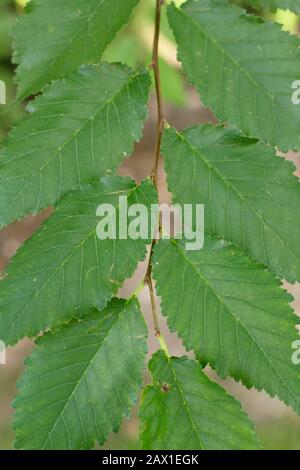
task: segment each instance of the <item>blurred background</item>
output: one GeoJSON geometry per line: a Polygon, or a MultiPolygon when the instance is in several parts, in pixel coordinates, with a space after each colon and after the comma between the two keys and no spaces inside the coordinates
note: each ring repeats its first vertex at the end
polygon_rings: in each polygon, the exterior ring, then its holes
{"type": "MultiPolygon", "coordinates": [[[[276,399],[272,399],[264,393],[246,389],[232,380],[220,381],[211,370],[207,369],[208,374],[242,402],[243,406],[257,426],[257,431],[266,449],[300,449],[300,417],[276,399]]],[[[178,128],[209,121],[216,122],[213,114],[202,106],[198,94],[185,80],[176,59],[176,47],[164,13],[163,14],[160,46],[162,87],[166,120],[178,128]]],[[[105,54],[104,59],[108,61],[123,61],[134,67],[138,67],[150,64],[153,34],[154,0],[142,0],[129,24],[118,35],[105,54]]],[[[34,348],[30,341],[24,340],[15,347],[8,349],[7,366],[0,365],[0,450],[12,448],[13,438],[12,419],[13,411],[10,404],[16,393],[16,383],[23,369],[24,358],[34,348]]],[[[17,15],[22,14],[26,0],[0,0],[0,79],[7,84],[7,103],[11,104],[15,95],[15,88],[13,80],[14,67],[11,61],[11,42],[10,31],[17,15]]],[[[139,181],[147,176],[151,171],[155,139],[156,111],[155,99],[152,93],[149,116],[145,126],[144,138],[136,147],[134,154],[120,167],[120,174],[129,175],[139,181]]],[[[0,270],[3,270],[20,245],[30,236],[49,215],[50,211],[46,211],[35,217],[29,217],[0,231],[0,270]]],[[[135,409],[131,417],[124,423],[118,435],[112,435],[105,447],[111,449],[138,449],[138,421],[135,409]]],[[[24,104],[12,107],[6,114],[0,116],[0,138],[1,142],[8,131],[25,113],[24,104]]],[[[288,12],[277,11],[272,17],[287,30],[295,34],[300,33],[300,23],[298,17],[288,12]]],[[[140,300],[149,324],[150,337],[149,342],[149,355],[155,351],[158,346],[153,333],[148,292],[145,288],[140,295],[140,300]]],[[[169,333],[163,319],[160,320],[172,355],[178,355],[184,352],[181,342],[176,336],[169,333]]],[[[127,282],[119,294],[128,297],[145,273],[145,264],[141,264],[132,279],[127,282]]],[[[300,313],[300,285],[286,285],[287,289],[294,295],[296,312],[300,313]]],[[[299,155],[291,153],[285,156],[294,161],[300,176],[299,155]]],[[[161,188],[161,202],[170,202],[170,195],[161,188]]],[[[160,169],[160,187],[164,187],[165,177],[161,164],[160,169]]],[[[266,12],[260,11],[260,15],[267,16],[266,12]]],[[[184,1],[176,0],[178,5],[184,1]]],[[[243,4],[242,0],[234,3],[243,4]]]]}

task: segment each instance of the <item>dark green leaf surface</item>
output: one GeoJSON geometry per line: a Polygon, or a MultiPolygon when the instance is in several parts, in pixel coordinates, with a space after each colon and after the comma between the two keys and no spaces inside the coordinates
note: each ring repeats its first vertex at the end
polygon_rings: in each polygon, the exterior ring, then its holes
{"type": "Polygon", "coordinates": [[[181,134],[172,129],[166,130],[162,147],[168,179],[169,190],[173,193],[175,202],[184,203],[205,204],[205,229],[215,235],[233,241],[258,261],[270,267],[279,276],[293,282],[300,279],[300,246],[299,242],[300,224],[300,186],[298,178],[293,175],[295,168],[293,164],[276,155],[273,149],[252,139],[245,138],[235,131],[228,130],[220,126],[204,125],[186,129],[181,134]]]}
{"type": "Polygon", "coordinates": [[[75,316],[83,316],[90,307],[103,308],[121,286],[125,279],[131,277],[135,270],[139,261],[143,260],[146,254],[146,245],[151,240],[113,239],[100,240],[96,233],[97,224],[101,219],[95,215],[99,204],[111,204],[116,208],[117,218],[119,213],[119,195],[127,198],[128,206],[138,203],[144,204],[150,211],[150,205],[156,203],[156,193],[151,182],[145,182],[138,186],[130,179],[118,177],[107,177],[102,179],[101,183],[86,187],[67,196],[57,207],[55,214],[48,219],[37,233],[23,245],[8,267],[6,276],[0,283],[0,338],[8,344],[14,343],[24,336],[34,337],[42,330],[58,325],[75,316]]]}
{"type": "Polygon", "coordinates": [[[185,357],[177,358],[168,358],[161,350],[154,355],[149,365],[153,381],[153,385],[147,387],[143,394],[140,412],[142,445],[144,449],[176,449],[180,450],[207,449],[223,450],[234,449],[254,449],[259,447],[259,443],[254,431],[254,427],[235,399],[229,395],[218,385],[210,380],[203,372],[200,364],[185,357]]]}
{"type": "Polygon", "coordinates": [[[226,0],[207,0],[195,1],[191,0],[184,4],[181,9],[177,9],[172,3],[169,8],[169,20],[178,44],[179,58],[189,79],[199,90],[202,101],[214,111],[219,120],[226,121],[240,129],[247,135],[259,138],[285,151],[289,149],[300,149],[300,107],[292,103],[292,83],[300,78],[300,42],[298,38],[280,30],[280,26],[246,14],[244,10],[228,4],[226,0]]]}
{"type": "Polygon", "coordinates": [[[187,350],[193,350],[201,361],[208,362],[223,378],[229,375],[249,386],[253,385],[259,390],[265,389],[272,397],[276,395],[300,414],[300,368],[292,363],[292,343],[299,337],[296,330],[297,318],[289,304],[294,299],[281,288],[281,283],[263,267],[254,262],[233,246],[223,241],[215,241],[206,237],[204,249],[197,251],[186,251],[184,241],[161,241],[156,245],[153,263],[153,273],[157,286],[157,291],[162,300],[161,306],[162,312],[167,318],[171,330],[177,332],[182,339],[187,350]]]}
{"type": "Polygon", "coordinates": [[[46,335],[37,340],[37,346],[32,355],[27,361],[27,369],[19,384],[20,393],[14,403],[16,410],[15,422],[16,436],[16,448],[21,449],[91,449],[97,441],[102,446],[110,432],[118,430],[123,418],[128,416],[131,408],[136,401],[142,382],[142,374],[147,346],[146,341],[146,328],[137,299],[128,301],[114,299],[104,311],[92,313],[81,321],[74,321],[60,331],[46,335]]]}
{"type": "Polygon", "coordinates": [[[19,19],[13,31],[14,41],[14,60],[18,65],[17,72],[18,94],[19,98],[24,98],[43,89],[45,85],[54,79],[65,77],[69,72],[73,71],[80,65],[99,61],[106,47],[112,40],[120,28],[127,23],[132,12],[139,0],[80,0],[33,0],[26,9],[26,13],[19,19]]]}
{"type": "Polygon", "coordinates": [[[150,83],[148,72],[134,73],[126,66],[105,63],[98,66],[85,66],[65,80],[58,81],[48,87],[44,95],[29,104],[29,108],[32,114],[20,123],[5,141],[0,156],[0,223],[1,227],[30,213],[36,213],[43,208],[55,203],[69,191],[77,188],[81,184],[115,172],[122,160],[131,154],[135,142],[141,138],[143,124],[147,114],[147,105],[150,83]]]}

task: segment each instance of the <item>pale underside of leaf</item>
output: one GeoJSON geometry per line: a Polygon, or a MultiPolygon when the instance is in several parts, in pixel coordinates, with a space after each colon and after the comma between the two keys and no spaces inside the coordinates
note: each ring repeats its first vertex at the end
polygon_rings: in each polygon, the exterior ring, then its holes
{"type": "Polygon", "coordinates": [[[292,83],[300,78],[300,54],[298,38],[280,30],[280,26],[250,15],[240,8],[228,4],[227,0],[207,0],[195,1],[187,1],[179,10],[173,3],[169,7],[169,20],[178,44],[178,56],[189,79],[198,88],[203,102],[212,109],[218,118],[242,130],[246,135],[259,138],[285,151],[291,149],[300,150],[300,107],[292,103],[292,83]]]}
{"type": "Polygon", "coordinates": [[[68,192],[77,188],[80,184],[92,181],[108,174],[113,174],[124,158],[128,157],[132,151],[135,143],[141,138],[144,121],[147,115],[147,105],[150,83],[148,72],[134,73],[125,65],[102,63],[98,66],[84,66],[64,80],[58,81],[48,87],[44,95],[29,104],[31,114],[17,126],[6,140],[0,154],[0,223],[1,227],[30,213],[34,214],[44,208],[56,203],[68,192]]]}
{"type": "Polygon", "coordinates": [[[129,413],[136,400],[142,381],[142,375],[147,347],[146,338],[146,328],[137,299],[127,300],[113,299],[104,311],[91,313],[81,321],[73,321],[58,332],[47,334],[42,338],[37,340],[37,347],[27,361],[27,369],[19,384],[20,392],[14,403],[16,410],[14,426],[16,430],[16,447],[20,449],[91,449],[97,441],[102,446],[111,431],[117,432],[122,421],[129,413]]]}
{"type": "Polygon", "coordinates": [[[110,204],[115,207],[117,218],[119,214],[119,195],[127,198],[128,208],[133,204],[144,204],[150,213],[150,205],[157,202],[154,187],[149,181],[137,186],[131,179],[118,177],[106,177],[98,184],[86,187],[67,196],[57,207],[56,213],[48,219],[37,233],[22,246],[10,264],[5,277],[0,283],[0,338],[10,345],[25,336],[34,337],[40,332],[76,317],[84,316],[91,307],[102,309],[122,285],[125,280],[133,274],[139,261],[143,260],[146,254],[146,246],[150,241],[150,230],[148,240],[140,239],[110,239],[100,240],[97,236],[96,229],[100,218],[96,216],[97,207],[101,204],[110,204]]]}
{"type": "Polygon", "coordinates": [[[140,412],[142,448],[146,449],[203,450],[254,449],[260,446],[252,424],[235,399],[229,395],[218,385],[209,380],[203,372],[200,364],[185,357],[177,358],[168,358],[161,350],[154,355],[149,365],[153,381],[153,385],[147,387],[143,393],[140,412]]]}
{"type": "Polygon", "coordinates": [[[186,251],[184,241],[160,241],[155,248],[153,263],[153,274],[156,281],[157,291],[162,300],[161,305],[162,312],[167,318],[171,330],[177,332],[182,339],[187,350],[193,350],[199,359],[210,364],[222,377],[231,376],[249,386],[254,386],[259,390],[263,389],[272,396],[277,395],[280,399],[300,413],[300,368],[292,363],[292,343],[299,338],[296,330],[297,318],[289,304],[293,298],[281,288],[281,283],[263,267],[258,265],[232,245],[223,241],[217,241],[206,237],[204,249],[197,251],[186,251]]]}
{"type": "Polygon", "coordinates": [[[168,181],[168,187],[174,196],[173,202],[183,203],[205,204],[205,230],[215,235],[234,242],[259,262],[268,266],[280,277],[293,282],[300,280],[300,246],[299,242],[300,224],[300,182],[294,174],[295,168],[293,164],[276,155],[273,149],[252,139],[245,138],[236,131],[225,129],[221,126],[204,125],[192,127],[180,133],[171,128],[165,131],[162,149],[168,181]]]}
{"type": "Polygon", "coordinates": [[[26,9],[26,13],[19,18],[13,31],[14,41],[14,62],[18,64],[16,80],[18,84],[18,97],[22,99],[41,90],[51,81],[58,78],[63,78],[82,64],[94,63],[99,61],[106,47],[112,40],[120,28],[127,23],[139,0],[128,0],[124,1],[114,0],[34,0],[26,9]]]}

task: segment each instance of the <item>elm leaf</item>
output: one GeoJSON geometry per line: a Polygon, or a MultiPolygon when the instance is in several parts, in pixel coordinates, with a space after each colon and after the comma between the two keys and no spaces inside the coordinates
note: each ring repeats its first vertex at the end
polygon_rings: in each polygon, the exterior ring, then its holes
{"type": "Polygon", "coordinates": [[[291,149],[300,150],[300,107],[292,102],[293,89],[291,84],[300,79],[300,39],[281,30],[279,25],[264,20],[255,16],[246,14],[245,10],[229,4],[226,0],[190,0],[182,5],[180,9],[171,4],[168,8],[169,20],[178,44],[178,55],[183,64],[183,68],[191,83],[195,85],[200,93],[202,101],[213,110],[219,120],[224,121],[241,130],[248,136],[256,137],[285,151],[291,149]]]}
{"type": "Polygon", "coordinates": [[[75,320],[57,332],[47,334],[36,341],[36,348],[26,362],[26,371],[19,384],[20,392],[14,403],[16,410],[14,425],[16,432],[16,449],[91,449],[97,441],[102,446],[111,431],[116,432],[136,401],[142,382],[142,375],[147,347],[146,338],[146,326],[137,300],[133,298],[127,301],[114,298],[104,310],[92,312],[79,322],[75,320]]]}
{"type": "Polygon", "coordinates": [[[239,403],[218,385],[210,380],[203,372],[200,364],[185,357],[168,357],[161,351],[154,355],[149,363],[153,384],[147,387],[143,393],[140,414],[141,443],[144,449],[212,450],[255,449],[261,447],[255,434],[253,425],[241,408],[239,403]]]}
{"type": "Polygon", "coordinates": [[[67,78],[56,82],[46,89],[45,94],[29,104],[31,115],[21,122],[6,139],[0,155],[0,228],[30,213],[34,214],[46,207],[55,204],[70,191],[78,188],[80,184],[96,180],[108,174],[113,174],[121,163],[133,150],[134,142],[140,140],[144,121],[147,115],[147,105],[150,83],[148,72],[133,73],[127,66],[103,63],[98,66],[84,66],[67,78]]]}
{"type": "Polygon", "coordinates": [[[35,337],[39,332],[58,326],[75,317],[83,317],[93,306],[101,310],[116,293],[126,279],[131,277],[140,261],[146,257],[146,245],[151,242],[150,229],[148,239],[124,239],[114,238],[99,239],[97,235],[97,226],[100,220],[96,213],[99,204],[112,204],[118,220],[120,208],[119,196],[125,197],[129,208],[134,204],[144,204],[150,213],[150,205],[156,203],[156,192],[149,180],[138,185],[128,178],[114,177],[105,177],[100,183],[87,186],[70,194],[58,204],[56,211],[30,239],[24,243],[7,268],[6,275],[0,282],[0,337],[7,344],[13,344],[24,336],[35,337]]]}
{"type": "Polygon", "coordinates": [[[181,338],[187,350],[193,350],[200,361],[209,363],[221,377],[231,376],[249,387],[254,386],[259,390],[264,390],[272,396],[276,396],[300,414],[300,368],[292,362],[292,344],[299,336],[296,329],[299,320],[289,304],[293,299],[281,286],[281,282],[263,267],[254,262],[233,245],[221,240],[216,240],[206,237],[204,248],[198,251],[186,250],[185,241],[162,240],[155,247],[153,262],[153,274],[156,281],[157,291],[161,299],[161,311],[167,318],[171,330],[176,331],[181,338]]]}

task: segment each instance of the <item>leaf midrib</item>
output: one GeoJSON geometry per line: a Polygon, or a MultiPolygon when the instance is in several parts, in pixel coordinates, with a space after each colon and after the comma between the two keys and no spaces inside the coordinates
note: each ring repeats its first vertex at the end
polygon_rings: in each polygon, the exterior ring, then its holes
{"type": "MultiPolygon", "coordinates": [[[[98,353],[101,353],[104,344],[108,339],[116,324],[124,310],[128,305],[127,301],[120,311],[116,316],[114,321],[108,330],[104,338],[99,342],[99,346],[97,347],[95,352],[92,357],[87,363],[86,367],[83,371],[74,388],[67,399],[60,413],[56,418],[46,439],[43,445],[42,444],[42,449],[44,449],[47,443],[51,437],[57,425],[60,418],[63,418],[63,414],[69,404],[70,401],[74,396],[78,387],[83,379],[85,379],[89,369],[97,358],[98,353]]],[[[92,330],[97,328],[97,326],[93,326],[88,332],[89,334],[92,330]]],[[[104,322],[109,317],[107,317],[101,321],[104,322]]]]}
{"type": "Polygon", "coordinates": [[[192,426],[194,432],[197,438],[199,444],[202,450],[206,449],[200,437],[195,424],[191,413],[189,409],[189,406],[185,398],[184,393],[181,387],[181,385],[177,378],[171,359],[168,357],[165,359],[167,359],[171,369],[173,377],[182,400],[183,405],[186,410],[187,414],[192,426]]]}

